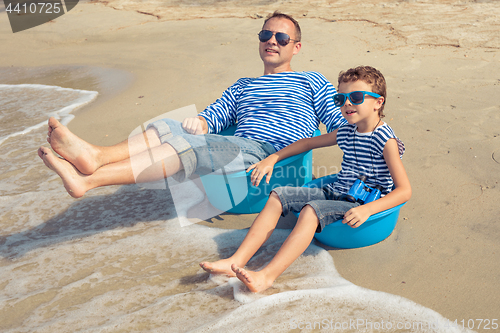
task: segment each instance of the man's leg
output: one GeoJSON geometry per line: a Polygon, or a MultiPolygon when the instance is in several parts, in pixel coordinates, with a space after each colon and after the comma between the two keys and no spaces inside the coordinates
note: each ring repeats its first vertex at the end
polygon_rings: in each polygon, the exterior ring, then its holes
{"type": "Polygon", "coordinates": [[[133,156],[152,148],[159,146],[161,142],[155,129],[149,129],[143,133],[132,137],[120,143],[113,146],[107,147],[93,145],[83,140],[74,134],[57,120],[51,116],[48,123],[48,135],[47,140],[50,144],[53,150],[55,151],[69,162],[74,165],[79,172],[86,175],[92,174],[101,167],[108,164],[126,160],[133,156]]]}
{"type": "Polygon", "coordinates": [[[82,173],[78,168],[64,159],[57,158],[49,148],[43,147],[39,149],[38,154],[45,164],[48,167],[57,173],[61,178],[66,189],[71,196],[78,198],[84,195],[88,190],[99,187],[111,185],[119,185],[148,182],[159,180],[173,175],[184,168],[175,150],[168,144],[163,144],[133,156],[133,158],[127,158],[123,160],[106,164],[96,170],[91,174],[87,175],[82,173]]]}

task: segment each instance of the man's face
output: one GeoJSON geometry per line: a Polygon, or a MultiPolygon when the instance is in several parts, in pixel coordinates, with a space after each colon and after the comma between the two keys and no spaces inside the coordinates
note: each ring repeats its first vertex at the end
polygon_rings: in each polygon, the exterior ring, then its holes
{"type": "MultiPolygon", "coordinates": [[[[259,42],[259,52],[265,66],[265,74],[268,74],[291,70],[290,63],[293,55],[298,53],[302,44],[299,42],[290,41],[286,46],[282,46],[277,43],[275,36],[265,42],[259,42]]],[[[295,28],[294,24],[290,20],[283,18],[273,18],[267,21],[262,30],[269,30],[275,33],[280,32],[286,33],[290,38],[294,40],[296,39],[295,28]]]]}

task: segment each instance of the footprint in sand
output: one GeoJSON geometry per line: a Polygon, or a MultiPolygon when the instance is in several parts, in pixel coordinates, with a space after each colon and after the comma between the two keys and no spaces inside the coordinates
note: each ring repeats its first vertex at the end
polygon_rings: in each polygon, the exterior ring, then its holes
{"type": "Polygon", "coordinates": [[[496,162],[500,164],[500,149],[495,151],[492,154],[492,159],[496,162]]]}

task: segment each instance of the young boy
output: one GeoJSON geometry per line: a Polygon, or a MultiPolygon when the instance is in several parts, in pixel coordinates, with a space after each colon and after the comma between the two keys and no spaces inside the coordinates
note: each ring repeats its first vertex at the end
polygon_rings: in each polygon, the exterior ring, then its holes
{"type": "Polygon", "coordinates": [[[334,95],[335,104],[341,108],[342,114],[350,123],[330,133],[316,137],[299,140],[249,168],[252,172],[252,182],[257,185],[266,174],[268,182],[272,174],[274,164],[285,158],[311,149],[338,144],[344,153],[342,165],[337,181],[322,188],[279,187],[272,192],[265,207],[255,220],[238,250],[229,258],[213,262],[203,262],[199,265],[205,270],[213,274],[221,274],[238,277],[252,292],[260,292],[270,287],[278,276],[286,270],[307,248],[316,232],[320,232],[326,225],[341,219],[343,223],[355,228],[365,222],[370,215],[389,209],[409,200],[411,193],[411,187],[401,159],[405,146],[395,135],[392,129],[381,120],[386,99],[386,84],[383,75],[377,70],[368,66],[362,66],[340,73],[338,81],[338,94],[334,95]],[[276,225],[281,214],[286,215],[290,211],[301,211],[296,225],[271,262],[259,271],[251,271],[243,269],[245,265],[270,236],[276,225]],[[382,186],[382,198],[363,205],[345,199],[345,195],[359,176],[366,176],[365,184],[370,187],[382,186]]]}

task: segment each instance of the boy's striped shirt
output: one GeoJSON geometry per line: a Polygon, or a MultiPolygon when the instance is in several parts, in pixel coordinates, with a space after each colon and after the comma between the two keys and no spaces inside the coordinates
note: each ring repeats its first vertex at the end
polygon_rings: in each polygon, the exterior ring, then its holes
{"type": "Polygon", "coordinates": [[[396,136],[392,128],[385,123],[376,128],[374,132],[364,133],[357,132],[357,126],[349,124],[341,127],[337,133],[337,143],[343,152],[343,159],[337,182],[328,185],[332,190],[342,194],[346,194],[357,178],[361,175],[367,176],[366,185],[372,187],[379,185],[383,186],[382,194],[387,194],[392,190],[393,184],[393,180],[383,156],[383,152],[385,145],[388,140],[393,138],[397,140],[399,151],[401,159],[405,149],[404,144],[396,136]]]}

